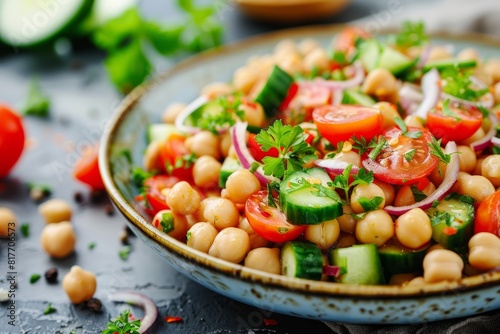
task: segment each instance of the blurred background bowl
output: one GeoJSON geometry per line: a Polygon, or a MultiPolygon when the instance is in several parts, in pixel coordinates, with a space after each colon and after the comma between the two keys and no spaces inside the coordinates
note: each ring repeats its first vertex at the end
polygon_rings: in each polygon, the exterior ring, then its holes
{"type": "Polygon", "coordinates": [[[327,18],[339,12],[349,4],[350,0],[236,0],[236,2],[244,13],[253,18],[263,21],[280,24],[285,24],[298,23],[327,18]]]}

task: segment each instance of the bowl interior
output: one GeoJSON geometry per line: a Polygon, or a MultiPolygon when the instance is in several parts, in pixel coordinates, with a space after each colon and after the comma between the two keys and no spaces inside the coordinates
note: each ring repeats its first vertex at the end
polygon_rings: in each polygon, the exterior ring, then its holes
{"type": "MultiPolygon", "coordinates": [[[[160,122],[161,113],[167,105],[173,102],[183,102],[188,103],[196,98],[203,86],[211,82],[220,81],[226,82],[231,80],[233,72],[251,56],[269,53],[279,40],[290,38],[300,40],[306,38],[314,38],[324,46],[330,45],[332,39],[342,26],[329,26],[327,27],[311,27],[282,31],[254,38],[237,44],[224,47],[219,50],[210,51],[182,62],[177,66],[135,90],[127,96],[112,116],[104,133],[100,151],[100,169],[107,189],[112,199],[122,213],[135,227],[145,233],[153,242],[174,252],[181,257],[210,268],[221,273],[246,280],[298,291],[336,295],[351,295],[368,297],[381,296],[392,298],[438,294],[446,289],[472,289],[487,285],[500,283],[500,273],[490,273],[467,278],[459,283],[447,283],[431,284],[420,287],[376,286],[355,286],[324,282],[310,281],[269,274],[226,262],[189,248],[185,244],[166,235],[150,225],[150,217],[141,210],[134,200],[134,196],[139,193],[130,180],[130,169],[135,166],[142,166],[142,157],[146,144],[146,127],[148,123],[160,122]]],[[[491,57],[498,54],[500,42],[479,36],[458,37],[438,35],[432,41],[436,44],[454,44],[457,51],[469,47],[475,47],[483,57],[491,57]]]]}

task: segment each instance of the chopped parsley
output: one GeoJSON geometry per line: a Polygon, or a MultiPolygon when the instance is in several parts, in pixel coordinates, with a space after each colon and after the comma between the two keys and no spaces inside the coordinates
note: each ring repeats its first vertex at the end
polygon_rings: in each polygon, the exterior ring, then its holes
{"type": "Polygon", "coordinates": [[[44,315],[48,315],[49,314],[54,313],[58,310],[57,309],[53,307],[51,303],[48,303],[47,307],[46,308],[43,312],[44,315]]]}
{"type": "Polygon", "coordinates": [[[397,35],[390,36],[390,42],[401,48],[407,48],[415,46],[420,46],[426,44],[429,40],[429,36],[425,32],[425,26],[423,21],[411,22],[413,21],[404,21],[401,30],[397,35]]]}
{"type": "Polygon", "coordinates": [[[395,117],[394,120],[397,126],[400,128],[402,135],[407,136],[405,137],[416,139],[421,137],[422,136],[422,132],[420,131],[408,131],[407,125],[405,123],[400,117],[395,117]]]}
{"type": "Polygon", "coordinates": [[[349,189],[359,184],[368,184],[372,183],[374,179],[373,172],[367,170],[363,168],[360,168],[357,175],[352,176],[354,180],[349,184],[349,178],[351,174],[352,165],[350,163],[345,169],[342,174],[336,176],[333,182],[329,182],[331,183],[327,184],[335,189],[338,189],[343,191],[347,202],[349,202],[349,189]]]}
{"type": "Polygon", "coordinates": [[[365,212],[375,210],[380,208],[380,206],[384,200],[384,198],[380,196],[376,196],[371,198],[363,197],[358,198],[358,202],[362,207],[365,212]]]}
{"type": "Polygon", "coordinates": [[[47,117],[49,114],[50,105],[51,103],[49,98],[42,91],[39,82],[38,78],[32,78],[29,89],[27,98],[24,106],[22,109],[22,113],[26,115],[30,115],[42,117],[47,117]]]}
{"type": "Polygon", "coordinates": [[[117,318],[112,320],[108,323],[106,329],[102,330],[102,334],[140,334],[139,329],[141,324],[139,320],[135,320],[130,322],[131,315],[130,317],[130,310],[126,309],[117,318]]]}
{"type": "Polygon", "coordinates": [[[451,100],[447,99],[442,103],[442,109],[443,115],[447,116],[448,117],[454,118],[457,122],[461,121],[461,119],[450,107],[450,101],[451,100]]]}
{"type": "Polygon", "coordinates": [[[41,277],[41,275],[36,273],[34,275],[33,273],[30,277],[30,284],[33,284],[37,282],[41,277]]]}
{"type": "Polygon", "coordinates": [[[120,249],[118,254],[121,259],[125,261],[126,260],[127,260],[131,252],[131,248],[128,244],[120,249]]]}
{"type": "Polygon", "coordinates": [[[417,188],[417,186],[413,185],[412,184],[410,188],[416,202],[418,202],[422,201],[427,198],[427,195],[422,191],[417,188]]]}
{"type": "Polygon", "coordinates": [[[23,237],[28,238],[30,234],[30,224],[28,223],[24,223],[20,225],[20,231],[23,236],[23,237]]]}
{"type": "Polygon", "coordinates": [[[443,81],[443,92],[462,99],[470,101],[476,101],[480,99],[483,95],[489,92],[489,88],[477,89],[473,88],[473,83],[471,79],[472,71],[470,70],[461,70],[457,66],[449,67],[441,71],[441,77],[443,81]]]}

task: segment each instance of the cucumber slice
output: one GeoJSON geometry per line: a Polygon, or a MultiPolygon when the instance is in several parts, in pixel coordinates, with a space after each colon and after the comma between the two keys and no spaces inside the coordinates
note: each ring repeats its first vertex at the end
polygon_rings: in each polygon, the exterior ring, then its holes
{"type": "Polygon", "coordinates": [[[281,208],[291,223],[299,225],[304,224],[318,224],[328,220],[335,219],[343,214],[342,204],[340,200],[334,199],[323,194],[318,196],[318,189],[314,188],[314,184],[320,184],[328,189],[328,183],[331,179],[325,170],[318,168],[313,168],[302,171],[294,172],[284,179],[280,184],[280,200],[281,208]]]}
{"type": "Polygon", "coordinates": [[[385,46],[382,51],[380,57],[379,62],[377,67],[386,69],[396,76],[407,70],[414,65],[417,61],[417,59],[413,59],[392,48],[388,46],[385,46]]]}
{"type": "Polygon", "coordinates": [[[50,0],[46,1],[42,0],[4,0],[0,2],[0,39],[9,45],[22,48],[39,46],[51,42],[67,33],[83,19],[88,14],[92,7],[94,0],[82,0],[62,1],[50,0]]]}
{"type": "Polygon", "coordinates": [[[387,279],[396,274],[415,273],[422,273],[423,269],[422,266],[423,258],[425,257],[427,249],[430,247],[430,242],[420,248],[416,249],[411,249],[402,245],[395,239],[391,239],[384,245],[378,248],[379,255],[384,272],[387,279]]]}
{"type": "Polygon", "coordinates": [[[225,108],[221,105],[217,99],[208,102],[197,109],[186,119],[185,124],[190,126],[199,127],[202,125],[203,119],[208,117],[215,116],[219,115],[225,112],[225,108]]]}
{"type": "Polygon", "coordinates": [[[370,39],[361,43],[359,47],[359,58],[367,71],[370,71],[377,68],[381,54],[382,48],[380,42],[375,39],[370,39]]]}
{"type": "Polygon", "coordinates": [[[467,247],[468,241],[473,236],[474,220],[474,206],[471,204],[449,196],[440,201],[438,205],[434,208],[431,208],[425,211],[431,219],[433,231],[433,239],[444,247],[448,249],[460,251],[467,247]],[[453,229],[450,234],[450,228],[453,229]]]}
{"type": "Polygon", "coordinates": [[[365,94],[358,89],[354,88],[350,88],[352,89],[346,89],[343,93],[342,104],[349,104],[360,105],[370,107],[372,107],[376,102],[375,100],[366,94],[365,94]]]}
{"type": "Polygon", "coordinates": [[[474,60],[467,60],[451,59],[448,59],[444,60],[439,60],[427,62],[423,67],[422,69],[424,73],[427,72],[432,69],[435,68],[440,71],[441,71],[447,68],[453,67],[462,68],[460,69],[468,68],[472,68],[477,66],[477,62],[474,60]]]}
{"type": "Polygon", "coordinates": [[[224,161],[221,167],[220,172],[219,183],[219,187],[224,188],[225,188],[227,180],[230,175],[236,171],[243,169],[243,168],[238,160],[229,156],[227,156],[224,161]]]}
{"type": "Polygon", "coordinates": [[[147,142],[149,143],[153,141],[158,141],[156,140],[165,141],[172,134],[181,134],[181,133],[174,124],[159,123],[157,124],[150,124],[147,129],[147,142]]]}
{"type": "Polygon", "coordinates": [[[281,253],[281,257],[282,273],[284,276],[293,277],[316,280],[320,280],[322,276],[323,260],[321,251],[315,244],[303,242],[293,241],[291,242],[286,242],[282,248],[281,253]]]}
{"type": "Polygon", "coordinates": [[[294,80],[290,75],[277,66],[274,67],[266,82],[258,93],[255,101],[261,104],[268,118],[276,115],[278,108],[287,95],[288,91],[294,80]]]}
{"type": "Polygon", "coordinates": [[[376,244],[362,244],[344,248],[335,249],[330,253],[332,265],[339,266],[341,267],[343,274],[338,278],[336,280],[341,283],[355,285],[371,285],[384,284],[385,282],[383,271],[376,244]]]}

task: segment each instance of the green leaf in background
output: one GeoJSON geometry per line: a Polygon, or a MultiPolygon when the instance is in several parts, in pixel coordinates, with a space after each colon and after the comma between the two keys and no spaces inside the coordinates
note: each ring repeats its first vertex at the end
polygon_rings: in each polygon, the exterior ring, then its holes
{"type": "Polygon", "coordinates": [[[178,51],[181,46],[181,36],[184,31],[184,27],[180,25],[168,27],[163,27],[159,24],[155,22],[150,21],[145,23],[144,27],[144,31],[148,40],[158,53],[166,56],[173,54],[178,51]]]}
{"type": "Polygon", "coordinates": [[[124,12],[123,14],[111,20],[95,31],[92,39],[94,44],[98,47],[107,51],[115,50],[120,48],[124,42],[131,38],[137,37],[139,35],[142,28],[142,20],[139,13],[135,7],[133,7],[124,12]]]}
{"type": "Polygon", "coordinates": [[[47,117],[49,113],[50,105],[51,104],[49,98],[42,91],[40,87],[39,82],[37,78],[33,78],[31,81],[26,101],[24,106],[22,109],[22,113],[26,115],[31,115],[43,117],[47,117]]]}

